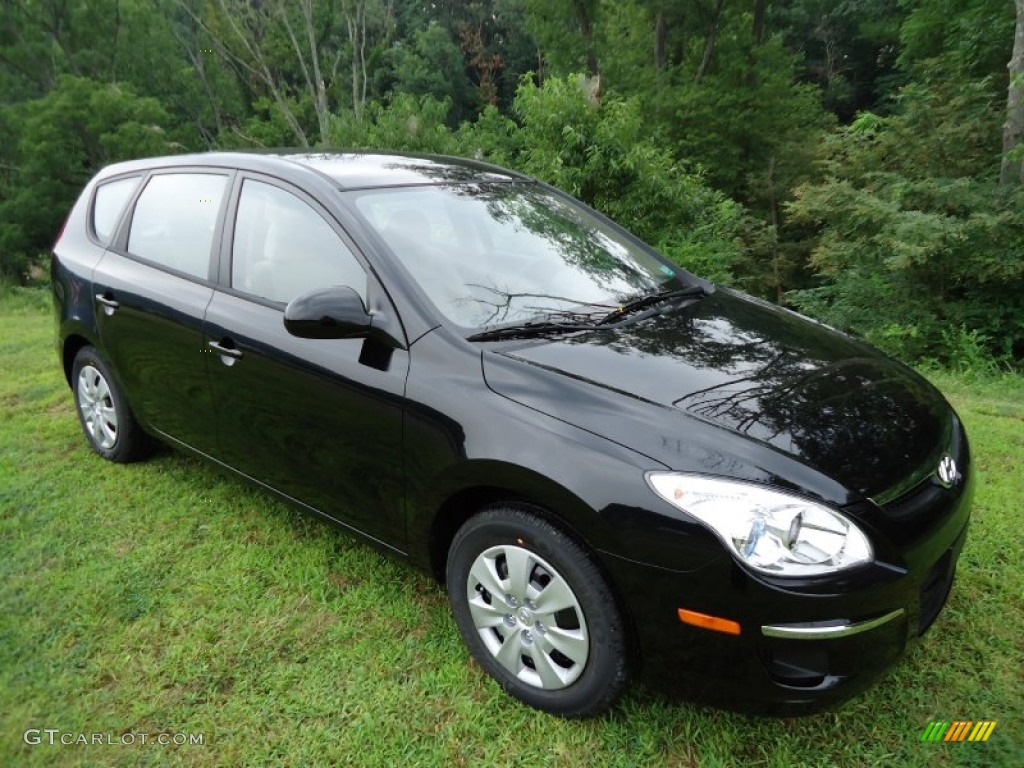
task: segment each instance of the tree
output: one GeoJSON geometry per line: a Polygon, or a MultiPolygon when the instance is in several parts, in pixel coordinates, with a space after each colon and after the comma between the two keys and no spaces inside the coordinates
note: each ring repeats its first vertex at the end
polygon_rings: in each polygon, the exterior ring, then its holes
{"type": "Polygon", "coordinates": [[[254,91],[255,100],[264,95],[270,98],[292,135],[294,144],[309,146],[323,140],[327,135],[332,112],[339,104],[338,93],[333,91],[343,59],[349,61],[351,106],[357,117],[361,116],[368,92],[368,61],[372,53],[383,46],[393,24],[391,6],[389,0],[342,0],[339,12],[345,27],[336,26],[333,5],[313,0],[266,0],[257,4],[246,0],[212,0],[203,8],[196,8],[191,0],[177,0],[178,4],[202,30],[218,53],[254,91]],[[316,124],[310,124],[305,117],[307,110],[312,111],[316,124]]]}
{"type": "MultiPolygon", "coordinates": [[[[273,0],[265,4],[254,4],[241,0],[213,0],[204,11],[196,9],[186,0],[178,0],[182,8],[203,31],[221,58],[234,68],[240,79],[259,85],[270,95],[300,146],[311,146],[307,132],[296,113],[289,80],[272,64],[270,47],[276,22],[285,10],[283,0],[273,0]]],[[[316,95],[314,85],[312,95],[315,99],[316,95]]]]}
{"type": "Polygon", "coordinates": [[[364,106],[367,99],[369,77],[367,63],[369,50],[379,44],[383,46],[394,22],[392,3],[388,0],[341,0],[341,10],[345,20],[349,43],[351,62],[350,66],[352,94],[352,107],[357,119],[361,119],[364,106]]]}
{"type": "Polygon", "coordinates": [[[557,73],[584,72],[591,78],[598,76],[602,72],[597,52],[605,47],[602,37],[605,7],[599,0],[525,0],[528,28],[539,44],[546,60],[555,67],[557,73]]]}
{"type": "Polygon", "coordinates": [[[1024,0],[1016,0],[1016,20],[1013,51],[1008,67],[1010,80],[1008,89],[1007,116],[1003,136],[1003,151],[1000,180],[1003,185],[1024,183],[1024,166],[1019,149],[1024,139],[1024,0]]]}
{"type": "Polygon", "coordinates": [[[18,181],[11,196],[0,203],[0,270],[4,277],[19,279],[28,258],[46,250],[52,243],[70,207],[86,182],[96,170],[112,162],[135,157],[165,154],[177,150],[164,129],[168,116],[157,100],[136,96],[128,86],[99,83],[88,78],[61,74],[55,88],[42,97],[20,105],[15,112],[20,125],[18,181]]]}
{"type": "Polygon", "coordinates": [[[685,266],[716,278],[729,278],[737,256],[735,236],[741,212],[740,207],[709,187],[699,175],[686,172],[669,151],[650,140],[641,101],[609,95],[596,107],[580,87],[577,77],[548,78],[541,88],[526,79],[521,85],[513,107],[521,127],[514,138],[522,149],[501,160],[570,192],[621,223],[685,266]]]}
{"type": "Polygon", "coordinates": [[[836,325],[863,335],[909,360],[930,357],[950,364],[969,354],[985,354],[1004,361],[1024,359],[1024,188],[999,186],[992,159],[998,155],[1000,114],[994,107],[990,83],[983,81],[906,86],[901,93],[899,113],[886,117],[865,114],[827,139],[824,181],[801,186],[787,210],[792,221],[817,232],[810,261],[820,281],[816,287],[794,292],[790,298],[800,307],[836,325]]]}
{"type": "Polygon", "coordinates": [[[704,78],[711,64],[714,51],[721,24],[722,11],[724,6],[724,0],[717,0],[716,4],[712,13],[712,18],[705,42],[704,51],[694,79],[694,84],[699,85],[704,78]]]}
{"type": "Polygon", "coordinates": [[[479,110],[480,97],[466,73],[463,52],[453,40],[449,31],[439,23],[431,22],[427,27],[414,33],[411,40],[399,41],[388,52],[394,79],[390,87],[394,92],[408,94],[418,97],[430,95],[439,100],[449,99],[451,106],[451,120],[455,126],[463,120],[474,117],[479,110]]]}

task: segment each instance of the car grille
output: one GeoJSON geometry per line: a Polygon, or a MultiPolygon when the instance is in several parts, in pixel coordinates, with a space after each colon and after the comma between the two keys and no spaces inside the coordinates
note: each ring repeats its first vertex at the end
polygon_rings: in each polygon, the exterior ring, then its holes
{"type": "Polygon", "coordinates": [[[941,611],[951,590],[954,574],[953,550],[948,550],[931,569],[925,579],[920,590],[920,609],[918,634],[922,635],[933,623],[941,611]]]}
{"type": "Polygon", "coordinates": [[[901,497],[883,506],[888,517],[901,523],[912,523],[919,522],[930,514],[934,515],[935,510],[944,506],[954,501],[946,490],[932,481],[929,477],[901,497]]]}
{"type": "MultiPolygon", "coordinates": [[[[963,489],[961,485],[951,488],[942,487],[936,479],[933,465],[923,477],[919,476],[916,484],[902,491],[897,497],[879,502],[884,515],[886,531],[896,545],[905,550],[913,548],[928,537],[958,509],[963,489]]],[[[962,472],[969,472],[969,460],[966,439],[958,421],[954,419],[951,441],[948,449],[962,472]]],[[[884,498],[884,493],[878,495],[884,498]]]]}
{"type": "Polygon", "coordinates": [[[959,503],[959,493],[941,487],[929,477],[901,497],[882,506],[885,516],[887,532],[895,544],[905,549],[914,547],[917,543],[927,538],[954,513],[959,503]]]}

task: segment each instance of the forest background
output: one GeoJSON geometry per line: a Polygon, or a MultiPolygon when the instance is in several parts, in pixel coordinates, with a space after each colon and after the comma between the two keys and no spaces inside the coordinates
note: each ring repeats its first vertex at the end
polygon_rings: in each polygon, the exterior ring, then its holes
{"type": "Polygon", "coordinates": [[[613,217],[675,260],[699,274],[802,311],[862,336],[910,362],[976,371],[1020,371],[1024,353],[1024,0],[435,0],[3,0],[0,4],[0,297],[46,279],[48,250],[81,187],[99,167],[125,158],[215,149],[288,146],[373,148],[447,153],[485,159],[552,182],[613,217]]]}

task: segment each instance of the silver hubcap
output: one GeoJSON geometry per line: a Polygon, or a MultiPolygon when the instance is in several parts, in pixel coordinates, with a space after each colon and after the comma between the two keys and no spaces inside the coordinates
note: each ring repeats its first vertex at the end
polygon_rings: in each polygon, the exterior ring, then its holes
{"type": "Polygon", "coordinates": [[[474,624],[487,649],[504,668],[524,683],[546,690],[557,690],[571,685],[582,674],[589,656],[589,636],[582,609],[575,595],[563,577],[544,559],[522,547],[503,545],[485,550],[474,562],[467,580],[467,595],[474,624]]]}
{"type": "Polygon", "coordinates": [[[117,416],[109,386],[102,374],[94,366],[88,365],[83,367],[79,373],[77,385],[78,403],[86,430],[94,443],[99,447],[106,450],[111,449],[116,442],[118,425],[117,416]]]}

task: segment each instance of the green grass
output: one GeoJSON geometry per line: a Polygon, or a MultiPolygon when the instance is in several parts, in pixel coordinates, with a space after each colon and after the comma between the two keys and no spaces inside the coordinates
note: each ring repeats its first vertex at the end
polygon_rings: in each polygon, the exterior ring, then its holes
{"type": "Polygon", "coordinates": [[[49,287],[24,287],[12,284],[0,277],[0,317],[18,315],[47,313],[50,309],[52,299],[49,287]]]}
{"type": "Polygon", "coordinates": [[[958,407],[971,434],[980,482],[972,528],[950,603],[933,629],[882,682],[836,711],[802,719],[760,719],[669,701],[635,689],[611,715],[590,722],[567,722],[535,712],[509,699],[466,657],[441,592],[429,579],[191,458],[165,451],[149,462],[125,467],[105,463],[86,449],[52,347],[53,321],[21,296],[16,309],[0,315],[0,766],[142,764],[200,765],[535,766],[728,766],[1024,765],[1021,736],[1024,725],[1024,555],[1022,551],[1021,501],[1024,496],[1024,382],[1013,378],[975,382],[941,375],[937,381],[958,407]],[[203,733],[204,746],[27,746],[21,736],[28,728],[58,728],[71,733],[203,733]],[[920,744],[920,734],[931,719],[995,719],[1000,723],[985,744],[920,744]]]}

